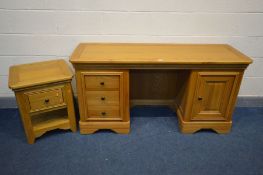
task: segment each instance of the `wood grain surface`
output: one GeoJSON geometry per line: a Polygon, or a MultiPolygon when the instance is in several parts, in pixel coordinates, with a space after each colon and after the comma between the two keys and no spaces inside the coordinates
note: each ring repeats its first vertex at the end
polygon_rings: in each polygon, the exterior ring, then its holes
{"type": "Polygon", "coordinates": [[[100,63],[123,64],[132,64],[130,63],[139,64],[250,64],[252,60],[234,48],[228,45],[224,44],[135,44],[113,43],[115,44],[97,43],[80,43],[73,53],[70,59],[71,63],[100,63]]]}

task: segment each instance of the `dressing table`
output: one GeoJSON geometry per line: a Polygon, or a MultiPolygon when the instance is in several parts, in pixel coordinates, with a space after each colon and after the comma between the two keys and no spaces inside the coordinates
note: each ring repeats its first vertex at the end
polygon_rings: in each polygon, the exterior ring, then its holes
{"type": "Polygon", "coordinates": [[[75,50],[70,59],[76,71],[76,75],[78,102],[80,113],[80,133],[87,134],[93,133],[100,129],[110,129],[118,133],[129,133],[130,129],[130,106],[137,105],[168,105],[176,111],[178,117],[180,129],[182,133],[193,133],[201,129],[211,129],[219,133],[227,133],[231,130],[232,120],[232,116],[243,75],[245,70],[252,60],[248,57],[229,45],[223,44],[131,44],[117,43],[113,44],[101,43],[81,43],[75,50]]]}

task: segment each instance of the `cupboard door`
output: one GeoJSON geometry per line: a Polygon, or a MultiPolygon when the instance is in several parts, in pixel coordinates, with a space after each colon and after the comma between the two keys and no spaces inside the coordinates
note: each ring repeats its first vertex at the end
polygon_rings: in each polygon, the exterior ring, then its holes
{"type": "Polygon", "coordinates": [[[208,121],[210,120],[214,121],[217,120],[224,121],[228,120],[228,110],[231,106],[231,103],[233,99],[235,88],[237,85],[239,72],[198,72],[197,80],[197,84],[196,88],[193,102],[193,106],[191,120],[204,120],[208,121]]]}

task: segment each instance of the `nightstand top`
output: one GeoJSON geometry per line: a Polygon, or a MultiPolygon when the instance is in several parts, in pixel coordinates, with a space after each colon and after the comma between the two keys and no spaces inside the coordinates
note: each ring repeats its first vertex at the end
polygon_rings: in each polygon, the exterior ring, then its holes
{"type": "Polygon", "coordinates": [[[248,57],[229,45],[225,44],[149,44],[127,43],[107,43],[80,43],[70,58],[70,62],[74,64],[82,63],[91,64],[174,64],[178,65],[183,64],[198,64],[196,65],[205,64],[241,64],[248,65],[253,61],[248,57]]]}
{"type": "Polygon", "coordinates": [[[10,67],[9,70],[9,87],[14,90],[16,89],[28,87],[50,83],[72,79],[73,75],[72,71],[70,69],[64,59],[60,59],[58,60],[46,61],[42,62],[38,62],[27,64],[15,65],[10,67]]]}

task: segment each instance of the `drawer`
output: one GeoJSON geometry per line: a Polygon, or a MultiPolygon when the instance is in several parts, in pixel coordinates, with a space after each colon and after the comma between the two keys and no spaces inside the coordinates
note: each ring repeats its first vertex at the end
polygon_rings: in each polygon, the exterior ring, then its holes
{"type": "Polygon", "coordinates": [[[119,91],[86,91],[86,97],[87,105],[90,106],[110,105],[115,106],[113,105],[119,106],[120,100],[120,96],[119,91]]]}
{"type": "Polygon", "coordinates": [[[65,104],[64,103],[62,90],[61,88],[58,88],[54,89],[48,89],[37,91],[32,92],[24,94],[28,97],[28,99],[30,107],[30,112],[32,112],[49,108],[61,105],[65,104]]]}
{"type": "Polygon", "coordinates": [[[107,119],[112,120],[116,120],[121,119],[120,114],[120,110],[119,106],[93,106],[88,109],[88,119],[93,120],[91,119],[100,120],[100,119],[103,120],[107,119]]]}
{"type": "Polygon", "coordinates": [[[120,85],[120,76],[118,75],[85,75],[84,77],[85,85],[86,89],[90,89],[101,90],[113,89],[118,90],[120,85]]]}

